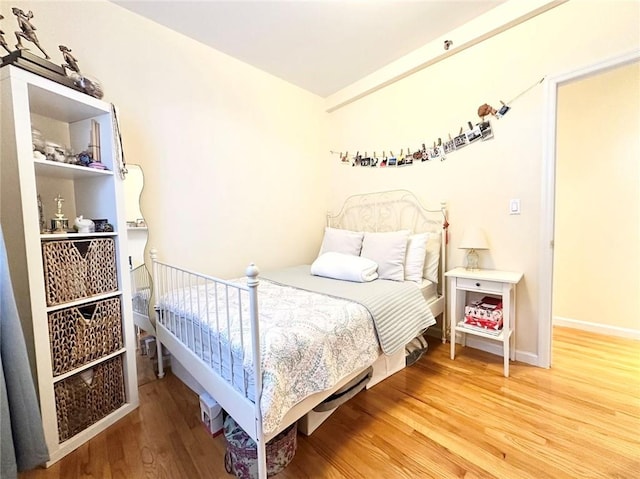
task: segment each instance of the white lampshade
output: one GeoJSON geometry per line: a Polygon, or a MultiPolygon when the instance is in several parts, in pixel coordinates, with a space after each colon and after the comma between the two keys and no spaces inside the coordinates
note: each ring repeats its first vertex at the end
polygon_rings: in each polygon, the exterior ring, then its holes
{"type": "Polygon", "coordinates": [[[484,232],[481,228],[477,227],[469,227],[464,230],[463,236],[461,241],[458,247],[461,249],[473,249],[477,250],[482,249],[490,249],[484,232]]]}
{"type": "Polygon", "coordinates": [[[477,227],[470,227],[465,229],[462,240],[458,247],[461,249],[467,249],[466,262],[466,269],[469,270],[474,271],[479,269],[479,256],[476,250],[489,249],[487,240],[483,230],[477,227]]]}

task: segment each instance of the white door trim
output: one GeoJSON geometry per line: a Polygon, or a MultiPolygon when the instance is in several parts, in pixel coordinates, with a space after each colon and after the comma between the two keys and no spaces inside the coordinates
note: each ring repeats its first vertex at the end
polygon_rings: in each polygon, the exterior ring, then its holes
{"type": "Polygon", "coordinates": [[[545,113],[543,117],[543,143],[541,207],[541,217],[539,251],[539,292],[538,307],[539,311],[538,334],[538,366],[546,368],[551,367],[552,325],[553,258],[553,252],[555,201],[556,144],[557,136],[557,94],[559,86],[640,60],[640,50],[635,50],[629,53],[619,56],[570,72],[547,78],[545,82],[545,113]]]}

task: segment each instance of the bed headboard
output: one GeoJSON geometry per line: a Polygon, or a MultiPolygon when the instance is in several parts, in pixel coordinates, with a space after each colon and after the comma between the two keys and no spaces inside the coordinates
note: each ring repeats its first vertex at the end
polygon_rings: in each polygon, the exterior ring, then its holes
{"type": "Polygon", "coordinates": [[[334,228],[346,229],[354,231],[377,232],[408,230],[414,233],[431,232],[441,235],[441,243],[439,277],[439,286],[443,288],[445,283],[444,278],[446,263],[446,239],[447,217],[446,202],[440,202],[439,207],[431,209],[424,207],[416,196],[408,190],[393,190],[361,194],[351,196],[346,199],[340,211],[336,214],[328,213],[327,218],[327,225],[334,228]]]}

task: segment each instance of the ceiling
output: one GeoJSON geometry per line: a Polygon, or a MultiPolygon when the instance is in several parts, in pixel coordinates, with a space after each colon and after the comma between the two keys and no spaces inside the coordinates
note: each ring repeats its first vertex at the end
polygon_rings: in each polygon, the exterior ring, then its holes
{"type": "Polygon", "coordinates": [[[116,4],[320,96],[327,97],[384,66],[477,17],[506,0],[467,0],[457,1],[414,0],[394,1],[370,0],[337,0],[223,1],[111,0],[116,4]]]}

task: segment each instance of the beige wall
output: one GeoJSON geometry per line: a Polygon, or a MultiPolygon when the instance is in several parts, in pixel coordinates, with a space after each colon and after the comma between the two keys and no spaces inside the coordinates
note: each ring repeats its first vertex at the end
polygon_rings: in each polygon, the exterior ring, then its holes
{"type": "MultiPolygon", "coordinates": [[[[341,151],[395,151],[454,135],[469,121],[477,121],[477,107],[486,102],[499,107],[499,100],[509,100],[544,76],[561,74],[640,48],[640,2],[605,2],[569,1],[518,26],[331,113],[329,138],[330,149],[341,151]]],[[[524,278],[518,289],[518,324],[516,347],[522,359],[535,359],[537,351],[538,320],[548,321],[539,317],[538,305],[539,285],[539,248],[541,216],[541,166],[543,157],[545,97],[542,84],[519,98],[504,118],[492,121],[495,136],[493,140],[469,146],[450,155],[447,160],[396,169],[370,169],[344,167],[334,160],[331,175],[330,197],[334,206],[349,192],[403,187],[416,191],[424,201],[447,199],[450,211],[449,268],[463,264],[463,252],[457,248],[463,229],[470,224],[482,225],[487,234],[491,249],[481,255],[482,266],[492,268],[523,271],[524,278]],[[521,198],[522,215],[508,215],[509,198],[521,198]]],[[[591,115],[595,124],[604,121],[611,113],[601,107],[591,115]]]]}
{"type": "Polygon", "coordinates": [[[32,11],[40,42],[57,64],[62,58],[57,45],[64,44],[73,50],[83,73],[98,78],[104,86],[105,100],[118,106],[127,161],[143,166],[146,183],[142,198],[142,207],[150,229],[150,244],[159,249],[161,258],[195,269],[225,277],[242,275],[247,264],[254,261],[263,269],[306,261],[318,251],[326,206],[327,163],[321,155],[326,145],[326,119],[322,109],[322,99],[261,71],[140,17],[112,3],[99,0],[76,2],[2,2],[3,30],[11,33],[14,22],[10,6],[32,11]]]}
{"type": "MultiPolygon", "coordinates": [[[[452,153],[447,160],[393,170],[344,168],[329,150],[381,152],[416,146],[453,135],[468,121],[477,121],[477,107],[486,102],[499,107],[499,100],[507,101],[544,76],[566,72],[640,47],[639,2],[571,1],[329,114],[323,113],[323,100],[229,57],[147,21],[115,5],[100,0],[93,2],[14,2],[10,5],[33,10],[41,41],[54,57],[61,42],[72,48],[84,72],[98,77],[104,85],[106,99],[119,105],[127,160],[144,166],[146,183],[142,206],[150,228],[150,243],[159,248],[162,258],[220,276],[239,275],[250,260],[264,268],[311,261],[318,249],[326,207],[337,208],[345,196],[358,192],[401,187],[413,190],[425,201],[447,199],[450,209],[450,268],[462,263],[463,253],[455,247],[466,224],[483,225],[492,248],[480,258],[485,267],[522,271],[526,275],[519,289],[517,350],[534,357],[537,353],[541,171],[545,98],[540,85],[519,99],[504,119],[493,121],[495,139],[452,153]],[[521,198],[522,215],[508,216],[508,199],[521,198]]],[[[2,12],[11,11],[3,1],[2,12]]]]}
{"type": "Polygon", "coordinates": [[[556,224],[555,233],[553,314],[563,320],[571,320],[640,331],[640,318],[636,313],[640,308],[640,65],[636,63],[562,86],[558,94],[558,132],[556,174],[556,224]]]}

